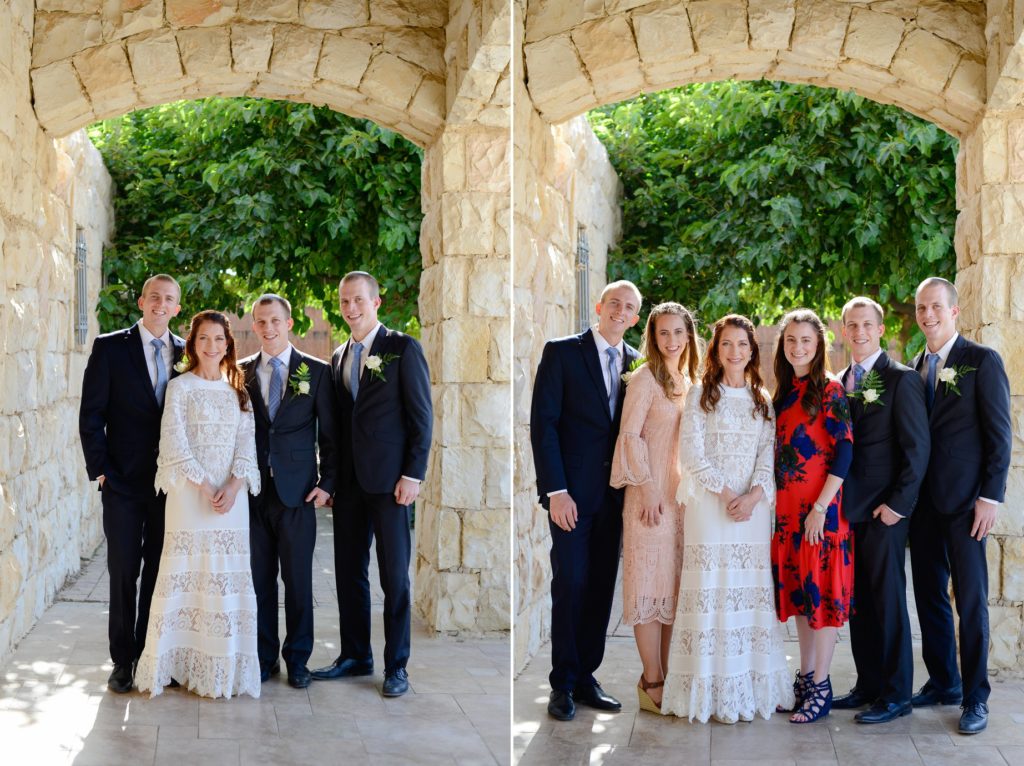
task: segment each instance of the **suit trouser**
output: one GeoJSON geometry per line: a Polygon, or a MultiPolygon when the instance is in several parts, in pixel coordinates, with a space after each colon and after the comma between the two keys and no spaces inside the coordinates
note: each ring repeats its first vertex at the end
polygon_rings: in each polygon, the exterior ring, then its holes
{"type": "Polygon", "coordinates": [[[107,542],[107,563],[110,580],[110,604],[108,630],[111,660],[118,665],[130,665],[138,659],[144,649],[152,597],[156,581],[164,534],[165,494],[148,497],[132,497],[115,492],[105,483],[102,489],[103,527],[107,542]]]}
{"type": "Polygon", "coordinates": [[[987,701],[991,690],[986,668],[990,635],[988,605],[988,574],[984,540],[978,541],[969,536],[974,518],[973,511],[942,515],[926,505],[917,509],[911,518],[910,545],[915,597],[921,626],[923,658],[929,674],[929,684],[943,692],[961,687],[961,673],[957,670],[955,632],[948,591],[951,576],[960,629],[960,657],[964,705],[987,701]]]}
{"type": "Polygon", "coordinates": [[[410,507],[397,505],[393,493],[382,494],[366,493],[354,479],[349,486],[339,489],[335,497],[333,518],[336,585],[338,594],[341,642],[341,657],[372,661],[372,649],[370,641],[370,589],[368,573],[370,544],[376,539],[376,551],[380,580],[384,595],[385,673],[406,667],[411,647],[411,587],[408,573],[411,559],[410,507]]]}
{"type": "Polygon", "coordinates": [[[305,666],[312,652],[314,637],[312,580],[312,565],[316,536],[316,515],[312,501],[296,508],[285,506],[278,495],[273,478],[264,470],[261,474],[261,495],[250,497],[250,531],[252,572],[258,612],[258,654],[261,668],[269,668],[277,659],[279,650],[288,668],[305,666]],[[285,609],[286,633],[283,647],[279,643],[278,616],[278,562],[285,589],[285,609]]]}
{"type": "Polygon", "coordinates": [[[906,596],[905,554],[910,518],[888,527],[878,518],[852,524],[855,537],[855,563],[854,610],[850,620],[851,645],[857,670],[856,690],[867,697],[891,703],[907,703],[912,696],[913,660],[910,625],[906,596]]]}
{"type": "Polygon", "coordinates": [[[580,514],[575,527],[571,532],[564,531],[549,520],[552,540],[551,556],[552,572],[552,615],[551,626],[552,670],[548,678],[552,689],[570,691],[579,686],[593,685],[596,681],[593,674],[602,663],[621,549],[622,526],[621,497],[612,497],[610,489],[597,513],[580,514]]]}

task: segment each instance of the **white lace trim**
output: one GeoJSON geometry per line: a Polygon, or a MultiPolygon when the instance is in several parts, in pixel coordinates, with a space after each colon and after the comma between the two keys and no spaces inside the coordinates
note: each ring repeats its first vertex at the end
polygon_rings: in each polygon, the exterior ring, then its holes
{"type": "Polygon", "coordinates": [[[663,713],[684,717],[704,723],[714,716],[724,721],[751,720],[757,715],[768,720],[778,704],[789,709],[795,702],[788,669],[784,667],[767,673],[751,671],[729,676],[700,676],[668,673],[662,705],[663,713]]]}
{"type": "Polygon", "coordinates": [[[732,613],[755,610],[772,612],[775,606],[773,589],[761,586],[745,587],[681,589],[679,595],[679,610],[684,613],[704,615],[732,613]]]}
{"type": "Polygon", "coordinates": [[[253,592],[251,571],[221,572],[203,572],[187,571],[168,573],[160,572],[154,589],[154,596],[164,598],[189,594],[216,595],[221,597],[247,594],[253,592]]]}
{"type": "Polygon", "coordinates": [[[655,597],[642,596],[634,599],[631,604],[624,605],[623,623],[630,626],[658,621],[664,624],[672,624],[675,618],[676,604],[675,598],[671,596],[655,597]]]}
{"type": "Polygon", "coordinates": [[[684,546],[682,572],[695,571],[707,573],[717,570],[771,570],[771,545],[769,541],[764,543],[696,544],[688,544],[684,546]]]}
{"type": "Polygon", "coordinates": [[[215,656],[190,647],[174,647],[156,658],[146,653],[140,659],[136,675],[139,691],[151,691],[151,698],[161,694],[172,678],[189,690],[201,696],[214,698],[235,696],[247,694],[255,698],[260,696],[261,685],[259,660],[255,652],[248,654],[235,653],[228,656],[215,656]]]}
{"type": "Polygon", "coordinates": [[[189,556],[214,554],[225,555],[250,554],[250,534],[248,529],[213,529],[211,530],[178,530],[165,532],[163,554],[167,556],[189,556]]]}
{"type": "Polygon", "coordinates": [[[161,638],[170,633],[190,632],[199,634],[204,637],[227,639],[239,636],[255,636],[257,631],[257,612],[247,610],[211,611],[198,607],[188,606],[169,610],[156,616],[153,622],[157,637],[161,638]]]}
{"type": "Polygon", "coordinates": [[[734,657],[751,654],[768,656],[782,648],[775,625],[770,627],[754,626],[746,626],[734,628],[726,628],[712,627],[704,629],[694,629],[681,626],[677,626],[672,638],[673,647],[677,647],[682,654],[692,657],[734,657]]]}

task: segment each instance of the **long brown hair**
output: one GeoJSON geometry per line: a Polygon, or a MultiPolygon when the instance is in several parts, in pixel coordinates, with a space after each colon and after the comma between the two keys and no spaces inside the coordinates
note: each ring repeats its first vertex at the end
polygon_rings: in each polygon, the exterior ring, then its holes
{"type": "Polygon", "coordinates": [[[687,346],[679,360],[678,371],[687,373],[691,383],[696,381],[700,355],[696,330],[696,324],[691,312],[679,303],[665,302],[652,307],[646,322],[640,347],[640,355],[645,357],[646,363],[655,379],[662,387],[667,397],[678,398],[684,392],[676,390],[671,374],[657,345],[656,334],[656,321],[660,316],[673,315],[678,316],[682,319],[687,335],[687,346]]]}
{"type": "Polygon", "coordinates": [[[204,323],[209,322],[218,324],[223,328],[227,343],[226,353],[220,364],[220,369],[226,376],[228,382],[235,391],[238,398],[239,406],[242,411],[249,411],[249,396],[245,386],[244,374],[237,365],[235,341],[231,331],[229,319],[223,313],[212,310],[204,310],[193,316],[187,338],[185,351],[187,359],[185,373],[198,368],[198,356],[195,344],[195,340],[199,327],[204,323]]]}
{"type": "Polygon", "coordinates": [[[808,375],[809,381],[801,400],[801,405],[809,417],[814,418],[822,406],[825,389],[831,369],[826,349],[827,344],[824,323],[813,310],[800,308],[792,311],[785,315],[781,323],[774,358],[774,371],[776,379],[776,389],[773,396],[773,403],[777,412],[783,400],[792,391],[795,370],[785,356],[785,334],[788,327],[795,323],[805,323],[811,325],[816,332],[818,341],[815,354],[811,362],[808,375]]]}
{"type": "Polygon", "coordinates": [[[744,370],[745,379],[749,382],[754,403],[751,415],[755,418],[758,413],[768,421],[772,417],[760,372],[760,357],[753,324],[747,317],[731,314],[720,318],[714,325],[712,338],[705,358],[700,405],[703,411],[709,413],[714,411],[722,395],[720,385],[724,378],[724,369],[719,356],[719,345],[722,334],[727,327],[738,327],[746,332],[751,350],[751,357],[744,370]]]}

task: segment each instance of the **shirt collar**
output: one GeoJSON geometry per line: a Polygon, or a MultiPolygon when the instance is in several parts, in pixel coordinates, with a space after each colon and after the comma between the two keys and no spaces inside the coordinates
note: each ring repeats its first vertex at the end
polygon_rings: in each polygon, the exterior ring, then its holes
{"type": "MultiPolygon", "coordinates": [[[[373,328],[360,342],[363,346],[364,352],[369,352],[382,325],[379,321],[373,328]]],[[[350,337],[348,343],[352,345],[355,341],[350,337]]]]}
{"type": "MultiPolygon", "coordinates": [[[[145,326],[141,318],[137,323],[144,346],[149,346],[154,339],[157,339],[145,326]]],[[[171,345],[171,342],[169,328],[158,338],[165,343],[165,347],[171,345]]]]}
{"type": "Polygon", "coordinates": [[[882,354],[883,349],[881,347],[862,362],[852,362],[851,369],[855,364],[859,364],[864,371],[865,374],[871,371],[882,354]]]}
{"type": "Polygon", "coordinates": [[[601,360],[605,359],[607,348],[615,348],[619,353],[619,360],[623,359],[624,341],[620,340],[617,345],[611,346],[604,337],[600,334],[597,323],[592,326],[592,332],[601,360]]]}
{"type": "MultiPolygon", "coordinates": [[[[955,332],[953,335],[937,352],[944,367],[952,348],[959,336],[959,332],[955,332]]],[[[925,351],[926,355],[931,353],[926,346],[925,351]]]]}
{"type": "MultiPolygon", "coordinates": [[[[292,345],[289,343],[288,345],[276,358],[280,360],[286,369],[289,367],[290,361],[290,357],[292,349],[292,345]]],[[[272,357],[265,352],[261,350],[261,364],[271,369],[271,359],[276,357],[272,357]]]]}

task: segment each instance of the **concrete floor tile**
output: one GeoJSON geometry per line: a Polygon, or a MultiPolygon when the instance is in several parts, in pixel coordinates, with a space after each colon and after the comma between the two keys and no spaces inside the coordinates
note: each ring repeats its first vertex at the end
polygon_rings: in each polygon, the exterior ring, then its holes
{"type": "Polygon", "coordinates": [[[238,740],[216,739],[199,739],[194,736],[185,736],[184,731],[190,727],[167,727],[161,726],[158,735],[155,766],[181,766],[185,764],[192,766],[239,766],[240,749],[238,740]]]}
{"type": "Polygon", "coordinates": [[[73,763],[77,766],[108,766],[112,764],[127,763],[149,766],[155,762],[158,726],[136,726],[121,728],[108,728],[97,726],[82,740],[80,749],[75,753],[73,763]]]}
{"type": "Polygon", "coordinates": [[[263,740],[244,740],[239,743],[239,766],[296,766],[300,764],[316,764],[316,766],[359,766],[373,763],[360,740],[327,740],[315,741],[292,739],[267,739],[263,740]]]}
{"type": "Polygon", "coordinates": [[[1000,746],[998,749],[1008,766],[1024,766],[1024,747],[1018,746],[1000,746]]]}
{"type": "Polygon", "coordinates": [[[262,704],[258,701],[242,697],[228,700],[211,700],[201,699],[199,709],[199,737],[205,739],[235,739],[244,740],[278,736],[277,719],[273,705],[269,703],[262,704]]]}

